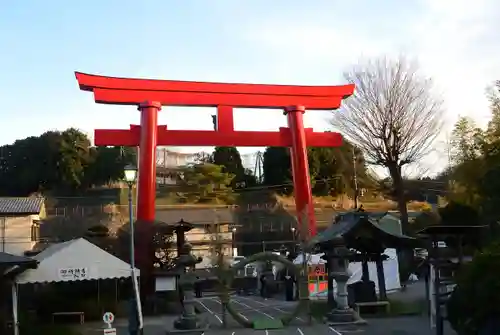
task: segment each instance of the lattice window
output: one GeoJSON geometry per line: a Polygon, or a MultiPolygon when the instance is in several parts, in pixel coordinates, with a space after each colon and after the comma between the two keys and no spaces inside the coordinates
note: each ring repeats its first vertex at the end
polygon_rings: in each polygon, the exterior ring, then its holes
{"type": "Polygon", "coordinates": [[[32,242],[36,242],[40,240],[40,221],[34,219],[31,225],[31,240],[32,242]]]}

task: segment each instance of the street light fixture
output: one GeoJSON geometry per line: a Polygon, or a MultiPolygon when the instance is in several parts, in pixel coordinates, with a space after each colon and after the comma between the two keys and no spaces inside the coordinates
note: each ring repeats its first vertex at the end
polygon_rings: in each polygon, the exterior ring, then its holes
{"type": "Polygon", "coordinates": [[[133,203],[132,198],[133,186],[135,185],[137,177],[137,168],[133,165],[127,165],[124,169],[124,180],[128,186],[128,205],[129,213],[130,235],[130,268],[133,287],[133,296],[134,298],[132,302],[133,308],[131,308],[131,312],[129,318],[129,330],[131,335],[137,334],[141,334],[143,330],[143,320],[141,304],[138,283],[135,271],[135,233],[133,209],[133,203]],[[135,327],[136,323],[138,327],[135,327]]]}
{"type": "Polygon", "coordinates": [[[291,227],[292,237],[292,249],[294,254],[296,251],[296,229],[295,227],[291,227]]]}
{"type": "Polygon", "coordinates": [[[127,183],[130,189],[135,184],[137,176],[137,168],[133,165],[126,165],[124,169],[124,179],[127,183]]]}
{"type": "Polygon", "coordinates": [[[235,237],[237,229],[238,228],[234,227],[232,229],[232,255],[233,257],[237,256],[237,251],[235,241],[235,237]]]}

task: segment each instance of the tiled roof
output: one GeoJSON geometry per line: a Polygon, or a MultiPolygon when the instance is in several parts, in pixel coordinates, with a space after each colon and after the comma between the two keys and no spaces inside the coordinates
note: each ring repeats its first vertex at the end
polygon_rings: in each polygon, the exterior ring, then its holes
{"type": "Polygon", "coordinates": [[[20,256],[18,256],[2,252],[0,252],[0,265],[6,266],[4,265],[11,266],[25,264],[32,263],[36,265],[37,261],[31,258],[20,256]]]}
{"type": "MultiPolygon", "coordinates": [[[[356,229],[363,227],[366,229],[371,229],[375,233],[377,238],[382,238],[385,246],[391,248],[395,248],[400,246],[413,245],[418,245],[418,240],[412,237],[404,235],[400,231],[389,231],[379,225],[381,213],[359,212],[352,211],[343,214],[339,217],[339,221],[332,225],[321,233],[317,235],[316,240],[318,243],[330,241],[336,237],[345,236],[351,232],[356,233],[356,229]]],[[[392,219],[398,222],[397,217],[392,219]]]]}
{"type": "Polygon", "coordinates": [[[44,202],[44,198],[38,197],[0,197],[0,215],[4,214],[8,215],[19,214],[39,214],[41,210],[42,206],[44,202]]]}
{"type": "MultiPolygon", "coordinates": [[[[293,208],[286,209],[282,208],[275,210],[254,210],[238,209],[230,208],[220,208],[215,210],[210,208],[156,209],[156,220],[169,224],[177,223],[180,219],[192,223],[212,223],[216,218],[218,223],[233,223],[243,225],[254,223],[258,224],[268,222],[272,222],[279,225],[283,223],[287,224],[291,224],[296,221],[295,216],[296,214],[293,208]]],[[[329,226],[332,222],[337,213],[334,209],[316,210],[315,213],[316,220],[319,226],[329,226]]]]}
{"type": "Polygon", "coordinates": [[[235,219],[234,219],[232,210],[226,208],[217,210],[204,208],[189,208],[184,209],[172,209],[156,210],[156,220],[169,224],[173,224],[176,223],[182,219],[187,222],[192,223],[212,223],[215,219],[220,223],[233,223],[235,219]]]}

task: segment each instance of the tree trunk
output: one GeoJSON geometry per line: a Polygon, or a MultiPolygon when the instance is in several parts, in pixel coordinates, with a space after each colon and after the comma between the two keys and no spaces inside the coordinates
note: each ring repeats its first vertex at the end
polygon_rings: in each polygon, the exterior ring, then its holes
{"type": "Polygon", "coordinates": [[[401,172],[401,168],[397,164],[393,164],[395,165],[389,166],[389,170],[393,183],[393,187],[397,203],[398,209],[400,215],[401,231],[404,235],[409,233],[408,213],[406,200],[404,187],[401,172]]]}
{"type": "MultiPolygon", "coordinates": [[[[398,210],[400,214],[401,233],[407,235],[409,234],[409,225],[407,205],[404,186],[401,171],[401,167],[396,163],[388,165],[390,175],[393,182],[393,187],[397,203],[398,210]]],[[[413,250],[409,249],[397,249],[400,280],[401,284],[404,286],[408,280],[413,256],[413,250]]]]}

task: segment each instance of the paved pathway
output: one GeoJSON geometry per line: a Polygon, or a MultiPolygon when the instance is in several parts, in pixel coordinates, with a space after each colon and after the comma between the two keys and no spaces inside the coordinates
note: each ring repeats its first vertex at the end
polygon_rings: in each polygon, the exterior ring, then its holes
{"type": "MultiPolygon", "coordinates": [[[[257,334],[268,335],[288,334],[309,335],[348,335],[352,334],[373,335],[432,335],[436,333],[430,327],[428,317],[401,317],[368,319],[368,325],[343,327],[337,326],[333,327],[315,322],[310,326],[307,321],[307,316],[300,316],[292,322],[290,326],[286,328],[278,330],[260,330],[244,329],[240,326],[228,314],[227,319],[228,326],[226,330],[222,328],[222,314],[220,302],[215,297],[198,299],[200,306],[205,310],[212,327],[206,334],[210,335],[220,334],[243,335],[257,334]]],[[[278,319],[286,313],[291,312],[295,306],[296,302],[288,302],[272,299],[265,300],[259,297],[247,297],[233,296],[231,301],[234,307],[246,318],[252,320],[264,318],[278,319]]],[[[447,328],[445,332],[446,335],[456,335],[451,329],[447,328]]]]}
{"type": "MultiPolygon", "coordinates": [[[[333,327],[315,322],[310,326],[306,316],[300,316],[286,328],[277,330],[260,330],[246,329],[239,325],[231,316],[227,314],[227,328],[223,328],[221,304],[215,296],[198,299],[199,308],[203,312],[202,316],[208,320],[211,326],[205,335],[214,335],[218,334],[225,335],[278,335],[283,334],[292,335],[349,335],[353,334],[368,335],[431,335],[435,333],[430,329],[428,317],[407,317],[368,319],[368,325],[353,327],[333,327]]],[[[277,319],[290,312],[295,306],[296,302],[286,302],[281,300],[271,299],[265,300],[259,297],[250,297],[232,296],[231,301],[234,308],[245,318],[252,320],[267,318],[272,319],[277,319]]],[[[176,317],[163,317],[146,318],[144,335],[164,335],[166,328],[170,328],[176,317]]],[[[102,325],[98,324],[93,325],[88,324],[83,335],[102,334],[102,325]]],[[[128,334],[126,320],[116,320],[117,335],[124,335],[128,334]]],[[[453,331],[447,330],[444,335],[454,335],[453,331]]]]}
{"type": "MultiPolygon", "coordinates": [[[[221,305],[217,298],[198,299],[199,304],[206,312],[206,314],[212,326],[206,335],[217,334],[246,335],[255,334],[269,335],[288,334],[311,335],[316,334],[320,335],[325,334],[338,335],[335,329],[329,329],[327,325],[317,324],[309,325],[306,316],[299,316],[293,321],[289,327],[277,330],[256,330],[243,328],[229,315],[227,315],[227,328],[223,329],[222,312],[221,305]]],[[[232,306],[247,320],[266,319],[278,319],[289,313],[295,308],[296,302],[288,302],[271,299],[266,300],[259,297],[248,297],[234,296],[230,298],[232,306]]]]}

